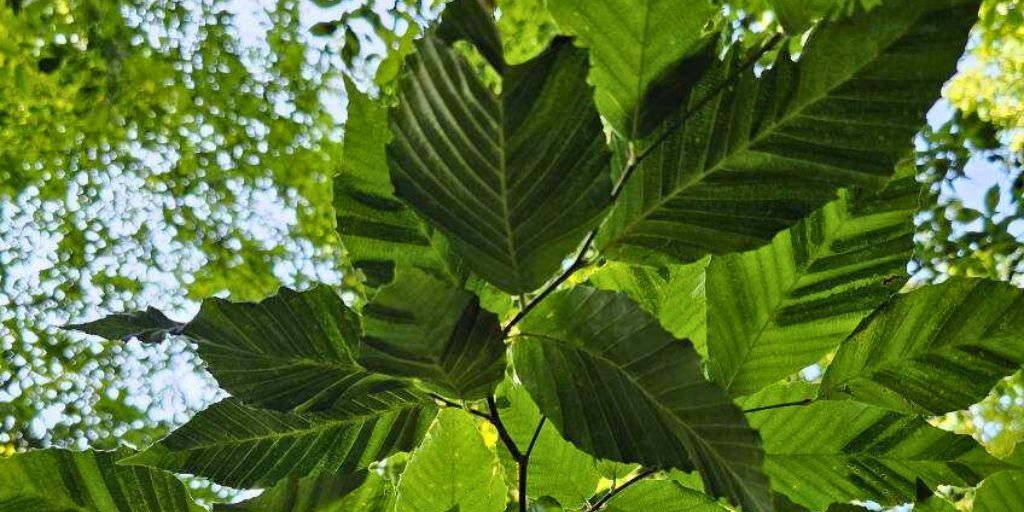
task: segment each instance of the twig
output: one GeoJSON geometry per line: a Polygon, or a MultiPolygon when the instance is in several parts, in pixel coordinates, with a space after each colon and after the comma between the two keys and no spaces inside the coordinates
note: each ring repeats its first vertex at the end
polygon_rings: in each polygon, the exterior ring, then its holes
{"type": "Polygon", "coordinates": [[[599,510],[605,506],[608,502],[618,494],[637,482],[657,472],[657,469],[648,469],[639,473],[625,482],[620,486],[616,487],[606,494],[598,501],[587,509],[587,512],[594,512],[599,510]]]}
{"type": "Polygon", "coordinates": [[[522,460],[523,454],[518,448],[511,436],[504,425],[500,418],[494,397],[488,397],[487,402],[490,414],[488,415],[488,419],[496,429],[500,438],[514,459],[518,462],[522,460]]]}
{"type": "Polygon", "coordinates": [[[800,406],[808,405],[815,400],[809,398],[799,401],[782,403],[770,405],[756,407],[749,409],[744,410],[744,413],[751,413],[787,407],[800,406]]]}
{"type": "Polygon", "coordinates": [[[538,440],[541,431],[546,421],[546,417],[542,416],[537,426],[529,443],[526,451],[523,457],[528,461],[529,458],[538,440]]]}
{"type": "MultiPolygon", "coordinates": [[[[752,67],[769,51],[777,45],[784,37],[781,33],[776,33],[766,43],[743,62],[737,72],[724,80],[703,97],[669,126],[649,145],[634,158],[630,156],[610,194],[609,207],[613,205],[621,195],[629,179],[635,172],[641,162],[645,159],[672,134],[679,129],[695,114],[716,97],[735,80],[752,67]]],[[[587,266],[586,255],[596,239],[600,226],[590,232],[581,246],[573,263],[567,268],[516,314],[502,330],[505,335],[542,301],[579,270],[587,266]]]]}
{"type": "Polygon", "coordinates": [[[450,408],[456,408],[464,410],[474,415],[488,420],[492,419],[488,414],[470,407],[449,400],[435,393],[427,393],[431,398],[450,408]]]}

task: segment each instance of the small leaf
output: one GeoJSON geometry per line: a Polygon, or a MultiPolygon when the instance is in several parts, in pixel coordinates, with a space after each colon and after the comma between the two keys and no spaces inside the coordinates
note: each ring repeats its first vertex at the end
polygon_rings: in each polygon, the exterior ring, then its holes
{"type": "Polygon", "coordinates": [[[333,34],[339,27],[339,23],[336,21],[330,21],[328,22],[319,22],[313,25],[310,29],[310,33],[315,36],[328,36],[333,34]]]}
{"type": "Polygon", "coordinates": [[[441,16],[441,21],[437,29],[437,36],[449,45],[453,45],[457,40],[466,40],[475,46],[483,57],[490,63],[499,74],[504,73],[506,67],[500,35],[494,21],[493,6],[484,5],[483,0],[452,0],[446,7],[441,16]]]}
{"type": "Polygon", "coordinates": [[[1000,186],[997,184],[989,188],[985,196],[985,205],[987,212],[991,215],[996,213],[997,211],[1000,200],[1000,186]]]}
{"type": "Polygon", "coordinates": [[[125,313],[110,315],[96,321],[79,324],[69,324],[66,328],[105,338],[109,340],[121,340],[126,341],[132,338],[136,338],[145,343],[160,343],[167,335],[178,334],[183,324],[171,320],[158,310],[151,307],[142,312],[125,313]]]}

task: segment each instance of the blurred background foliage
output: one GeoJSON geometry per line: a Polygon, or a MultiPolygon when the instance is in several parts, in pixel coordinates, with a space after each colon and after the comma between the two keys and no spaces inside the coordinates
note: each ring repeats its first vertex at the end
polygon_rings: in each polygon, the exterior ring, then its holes
{"type": "MultiPolygon", "coordinates": [[[[338,167],[345,106],[343,75],[374,95],[389,99],[402,57],[443,6],[442,0],[0,0],[0,452],[52,445],[111,447],[121,441],[145,445],[219,396],[188,347],[178,342],[155,346],[103,342],[62,331],[59,325],[152,305],[188,319],[200,298],[215,295],[250,301],[271,294],[281,285],[302,287],[318,280],[358,293],[358,276],[346,269],[343,251],[335,236],[330,181],[338,167]]],[[[917,165],[927,192],[921,199],[917,257],[910,269],[921,282],[958,274],[996,277],[1024,287],[1024,161],[1024,0],[988,0],[960,69],[933,110],[907,163],[917,165]]],[[[840,16],[876,5],[883,0],[735,0],[723,5],[720,23],[728,33],[752,46],[781,27],[797,33],[818,17],[840,16]]],[[[975,435],[1000,455],[1024,437],[1024,379],[1019,373],[1000,384],[985,402],[935,421],[947,428],[975,435]]],[[[541,0],[496,0],[508,59],[518,63],[537,53],[558,31],[541,0]]]]}

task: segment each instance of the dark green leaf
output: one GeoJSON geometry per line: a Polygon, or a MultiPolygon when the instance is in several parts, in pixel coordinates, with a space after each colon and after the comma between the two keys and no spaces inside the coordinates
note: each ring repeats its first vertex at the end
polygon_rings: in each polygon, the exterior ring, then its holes
{"type": "Polygon", "coordinates": [[[313,25],[310,29],[310,33],[316,36],[328,36],[334,33],[339,27],[339,23],[336,21],[330,21],[328,22],[319,22],[313,25]]]}
{"type": "Polygon", "coordinates": [[[444,233],[474,272],[509,293],[531,292],[547,281],[588,230],[595,226],[606,204],[611,188],[602,128],[585,80],[586,54],[560,39],[538,57],[526,63],[508,68],[503,80],[501,97],[496,97],[482,85],[460,55],[430,35],[417,44],[418,51],[409,58],[399,88],[399,107],[392,111],[391,124],[394,139],[388,147],[390,166],[397,193],[444,233]]]}
{"type": "Polygon", "coordinates": [[[0,512],[203,512],[203,508],[193,502],[183,484],[171,474],[149,468],[118,465],[117,461],[131,454],[132,450],[74,452],[58,449],[47,449],[17,454],[9,458],[0,457],[0,512]]]}
{"type": "Polygon", "coordinates": [[[344,417],[330,417],[319,414],[299,415],[251,408],[234,399],[227,399],[210,406],[165,438],[138,455],[125,459],[125,463],[152,466],[178,473],[194,474],[231,487],[259,487],[272,485],[281,479],[323,472],[350,474],[366,468],[372,463],[400,451],[409,451],[418,445],[436,413],[435,407],[418,403],[395,404],[391,409],[344,417]]]}
{"type": "Polygon", "coordinates": [[[471,415],[458,409],[444,409],[441,413],[422,444],[412,455],[399,483],[398,492],[397,512],[433,512],[453,510],[459,512],[500,512],[504,510],[507,492],[495,454],[486,446],[471,415]]]}
{"type": "Polygon", "coordinates": [[[1024,362],[1024,291],[1004,283],[975,279],[954,278],[944,284],[925,287],[895,298],[876,312],[843,343],[823,379],[821,393],[825,399],[850,399],[912,413],[938,414],[965,408],[981,400],[1000,379],[1017,371],[1024,362]]]}
{"type": "Polygon", "coordinates": [[[550,0],[547,5],[560,27],[578,37],[580,45],[588,47],[591,59],[590,81],[595,85],[595,98],[598,109],[617,132],[627,139],[639,137],[652,129],[679,105],[683,93],[714,59],[705,29],[717,7],[709,0],[602,0],[587,2],[575,0],[550,0]]]}
{"type": "MultiPolygon", "coordinates": [[[[649,263],[693,261],[709,253],[719,254],[747,250],[767,244],[776,233],[790,226],[834,198],[838,188],[854,186],[878,188],[886,183],[898,161],[912,150],[912,138],[924,121],[924,114],[939,97],[941,86],[953,73],[977,14],[977,0],[909,0],[888,3],[866,15],[825,24],[811,35],[798,64],[783,54],[772,69],[755,78],[753,71],[737,69],[741,59],[735,55],[711,69],[690,94],[681,117],[686,121],[643,160],[626,186],[597,243],[609,258],[649,263]],[[741,77],[731,86],[718,91],[719,86],[737,73],[741,77]]],[[[642,151],[658,136],[658,131],[636,145],[642,151]]]]}
{"type": "Polygon", "coordinates": [[[79,324],[70,324],[67,328],[102,337],[111,340],[126,340],[137,337],[141,342],[151,343],[160,343],[168,334],[176,334],[183,325],[170,319],[157,309],[150,307],[145,311],[110,315],[96,321],[79,324]]]}
{"type": "Polygon", "coordinates": [[[418,270],[401,268],[396,276],[395,282],[379,291],[364,309],[364,337],[359,360],[367,369],[391,376],[417,378],[446,395],[468,400],[481,399],[491,394],[505,374],[505,346],[498,316],[481,308],[479,299],[470,292],[452,287],[418,270]]]}
{"type": "Polygon", "coordinates": [[[329,287],[321,285],[302,293],[282,288],[279,293],[258,303],[234,303],[219,299],[205,300],[198,315],[182,329],[183,333],[197,343],[199,353],[221,386],[245,402],[267,408],[301,413],[318,411],[345,415],[387,408],[391,404],[416,400],[414,392],[403,382],[367,371],[355,361],[359,345],[359,319],[329,287]]]}
{"type": "Polygon", "coordinates": [[[522,334],[513,342],[513,358],[518,375],[542,411],[569,441],[597,457],[658,467],[700,471],[709,494],[724,496],[752,511],[771,510],[766,478],[760,471],[763,454],[757,432],[748,427],[742,413],[721,389],[704,379],[699,357],[689,342],[677,340],[659,326],[657,320],[620,294],[579,287],[555,294],[535,309],[521,324],[522,334]]]}
{"type": "Polygon", "coordinates": [[[920,188],[912,175],[895,181],[880,193],[840,191],[840,197],[790,229],[778,234],[771,244],[752,252],[713,258],[708,268],[708,345],[712,377],[734,396],[749,394],[815,363],[853,332],[861,320],[898,291],[907,280],[906,266],[914,247],[914,217],[920,188]]]}
{"type": "MultiPolygon", "coordinates": [[[[895,505],[914,500],[916,494],[916,479],[921,478],[930,488],[939,485],[973,486],[989,474],[1003,468],[1005,464],[991,456],[971,437],[947,432],[932,426],[925,419],[851,401],[839,402],[824,401],[758,411],[747,414],[751,423],[761,434],[766,454],[765,469],[771,479],[773,489],[786,495],[795,502],[814,510],[824,509],[833,503],[857,500],[870,500],[885,505],[895,505]]],[[[782,394],[772,388],[741,403],[747,409],[794,401],[814,393],[815,386],[803,383],[780,387],[782,394]]]]}
{"type": "Polygon", "coordinates": [[[346,90],[349,103],[347,126],[353,128],[345,132],[344,153],[339,172],[334,181],[334,201],[337,229],[347,252],[348,261],[366,276],[368,285],[376,287],[391,282],[396,265],[420,268],[456,284],[463,279],[446,240],[428,227],[405,205],[396,199],[387,166],[386,146],[390,139],[386,109],[359,91],[352,82],[346,79],[346,90]]]}

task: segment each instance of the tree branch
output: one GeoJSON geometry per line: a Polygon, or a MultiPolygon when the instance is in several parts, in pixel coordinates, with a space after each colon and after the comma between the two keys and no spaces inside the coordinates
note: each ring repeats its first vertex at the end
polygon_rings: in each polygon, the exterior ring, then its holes
{"type": "Polygon", "coordinates": [[[623,491],[637,482],[657,472],[657,469],[649,469],[642,471],[619,486],[611,490],[593,505],[588,508],[586,512],[594,512],[603,508],[610,500],[623,491]]]}
{"type": "Polygon", "coordinates": [[[436,401],[441,403],[445,407],[461,409],[473,415],[489,420],[491,419],[490,415],[481,411],[475,409],[471,407],[460,404],[447,399],[438,394],[432,392],[427,395],[436,401]]]}
{"type": "MultiPolygon", "coordinates": [[[[689,119],[716,97],[735,80],[751,68],[769,51],[785,38],[782,33],[776,33],[760,48],[744,61],[736,72],[725,79],[671,124],[649,145],[634,158],[630,156],[611,192],[609,200],[609,208],[613,206],[624,190],[628,181],[640,164],[646,158],[671,135],[681,128],[689,119]]],[[[542,301],[579,270],[587,266],[586,255],[596,239],[600,226],[590,232],[581,246],[573,263],[551,282],[510,320],[503,330],[505,335],[542,301]]]]}

